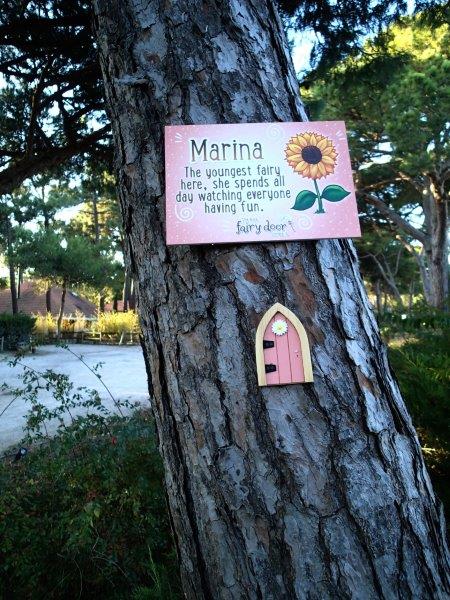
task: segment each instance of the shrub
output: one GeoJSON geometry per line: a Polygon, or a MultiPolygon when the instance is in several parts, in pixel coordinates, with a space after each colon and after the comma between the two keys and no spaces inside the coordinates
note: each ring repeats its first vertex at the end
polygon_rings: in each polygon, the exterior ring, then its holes
{"type": "Polygon", "coordinates": [[[389,342],[389,357],[405,401],[417,431],[435,491],[443,502],[448,517],[450,513],[450,490],[448,483],[450,475],[450,334],[448,314],[430,310],[412,314],[403,319],[401,315],[390,315],[388,323],[383,319],[383,331],[389,342]]]}
{"type": "Polygon", "coordinates": [[[156,448],[153,421],[145,410],[126,415],[132,404],[115,399],[100,378],[100,364],[90,367],[80,357],[80,363],[97,375],[114,402],[114,412],[103,405],[98,391],[75,386],[68,376],[51,370],[40,372],[22,362],[20,356],[9,362],[10,366],[21,366],[23,370],[17,377],[23,384],[15,388],[3,384],[2,389],[12,394],[12,401],[19,397],[28,407],[23,444],[30,444],[28,452],[15,451],[0,463],[0,600],[79,598],[127,599],[143,593],[150,598],[176,599],[180,597],[177,563],[173,548],[162,478],[162,465],[156,448]],[[51,391],[53,399],[51,405],[42,402],[41,390],[51,391]],[[49,425],[57,422],[56,436],[49,436],[49,425]]]}
{"type": "Polygon", "coordinates": [[[0,598],[12,600],[26,598],[128,598],[144,589],[150,598],[179,598],[177,562],[173,548],[162,480],[162,465],[155,446],[154,425],[148,413],[140,412],[129,418],[112,417],[107,421],[108,432],[101,435],[96,428],[72,431],[70,427],[56,437],[33,449],[21,460],[0,463],[0,582],[0,598]]]}
{"type": "Polygon", "coordinates": [[[131,333],[135,333],[139,332],[139,322],[137,313],[133,311],[126,312],[115,312],[99,313],[97,322],[95,325],[95,329],[103,333],[114,334],[131,333]]]}
{"type": "Polygon", "coordinates": [[[17,350],[21,344],[28,343],[35,323],[35,318],[22,313],[15,314],[1,313],[0,316],[0,338],[4,337],[4,350],[17,350]]]}
{"type": "Polygon", "coordinates": [[[56,334],[57,328],[56,320],[50,312],[45,315],[38,314],[35,318],[36,319],[34,328],[33,332],[40,336],[46,336],[50,334],[56,334]]]}

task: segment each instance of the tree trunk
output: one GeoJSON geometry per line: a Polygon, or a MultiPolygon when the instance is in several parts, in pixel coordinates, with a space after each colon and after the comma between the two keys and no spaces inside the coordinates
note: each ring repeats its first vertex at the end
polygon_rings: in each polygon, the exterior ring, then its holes
{"type": "Polygon", "coordinates": [[[402,298],[395,281],[395,278],[390,267],[387,259],[383,256],[384,267],[381,261],[375,254],[369,253],[368,255],[371,257],[378,269],[385,282],[391,291],[397,303],[399,308],[403,309],[403,303],[402,298]]]}
{"type": "Polygon", "coordinates": [[[435,179],[430,178],[430,185],[424,196],[423,202],[425,221],[425,227],[428,233],[426,242],[424,246],[427,268],[427,285],[430,305],[439,309],[445,309],[448,297],[448,241],[447,237],[448,215],[448,199],[443,185],[435,179]]]}
{"type": "Polygon", "coordinates": [[[58,317],[57,322],[57,335],[58,339],[61,338],[62,325],[62,321],[64,312],[66,294],[67,290],[67,283],[68,282],[64,281],[62,286],[62,290],[60,308],[58,317]]]}
{"type": "Polygon", "coordinates": [[[105,299],[104,295],[100,294],[99,293],[98,308],[98,309],[100,313],[104,313],[105,311],[105,299]]]}
{"type": "Polygon", "coordinates": [[[381,283],[379,279],[377,279],[375,283],[375,287],[376,303],[377,313],[379,317],[382,315],[383,311],[382,296],[381,283]]]}
{"type": "Polygon", "coordinates": [[[127,312],[129,308],[130,299],[131,291],[131,278],[129,268],[125,268],[125,276],[123,292],[123,312],[127,312]]]}
{"type": "Polygon", "coordinates": [[[11,300],[12,314],[16,314],[19,312],[18,301],[17,286],[16,282],[15,265],[13,257],[12,242],[12,238],[11,225],[8,221],[7,228],[7,251],[9,274],[10,288],[11,300]]]}
{"type": "Polygon", "coordinates": [[[131,310],[135,310],[136,308],[136,293],[135,286],[132,279],[131,282],[131,286],[129,302],[129,309],[131,310]]]}
{"type": "Polygon", "coordinates": [[[21,266],[20,265],[18,270],[17,287],[17,298],[20,299],[21,295],[21,285],[23,282],[23,270],[21,266]]]}
{"type": "Polygon", "coordinates": [[[188,599],[379,598],[446,598],[449,590],[442,510],[432,491],[416,435],[392,374],[360,276],[352,243],[344,241],[185,247],[166,247],[164,217],[164,124],[284,121],[305,119],[282,27],[271,0],[225,0],[221,2],[94,0],[96,30],[116,148],[121,209],[125,226],[128,258],[137,292],[150,390],[166,475],[166,484],[185,593],[188,599]],[[314,384],[258,388],[254,352],[255,329],[263,313],[277,300],[287,306],[304,322],[312,345],[314,384]]]}
{"type": "Polygon", "coordinates": [[[46,309],[47,313],[51,313],[52,309],[51,294],[51,285],[47,288],[46,293],[46,309]]]}
{"type": "Polygon", "coordinates": [[[100,232],[99,221],[98,206],[96,198],[94,194],[92,197],[93,215],[94,238],[94,243],[98,245],[100,238],[100,232]]]}

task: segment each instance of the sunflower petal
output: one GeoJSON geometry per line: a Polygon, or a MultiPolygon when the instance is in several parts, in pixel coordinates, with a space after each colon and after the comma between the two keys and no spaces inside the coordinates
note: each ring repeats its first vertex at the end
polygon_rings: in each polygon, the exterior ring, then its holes
{"type": "Polygon", "coordinates": [[[325,165],[321,160],[317,165],[318,169],[322,175],[323,176],[325,176],[327,172],[326,169],[325,165]]]}
{"type": "Polygon", "coordinates": [[[299,147],[303,148],[307,146],[309,142],[309,138],[310,137],[306,138],[307,133],[302,135],[298,135],[297,138],[297,143],[299,146],[299,147]]]}
{"type": "Polygon", "coordinates": [[[310,177],[312,178],[316,178],[318,172],[318,168],[316,163],[315,165],[310,165],[310,177]]]}
{"type": "Polygon", "coordinates": [[[300,161],[296,166],[294,170],[296,171],[294,172],[305,172],[308,167],[307,163],[304,161],[300,161]]]}

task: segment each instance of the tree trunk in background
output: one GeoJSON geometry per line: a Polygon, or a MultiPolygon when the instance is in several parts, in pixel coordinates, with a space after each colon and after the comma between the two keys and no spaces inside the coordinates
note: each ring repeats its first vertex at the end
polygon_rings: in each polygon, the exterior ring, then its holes
{"type": "Polygon", "coordinates": [[[128,259],[136,287],[151,396],[166,473],[167,490],[186,596],[190,599],[393,598],[445,598],[450,590],[446,571],[448,564],[441,507],[433,494],[415,432],[389,368],[384,347],[360,277],[353,245],[346,241],[169,247],[165,246],[163,124],[305,120],[283,30],[271,0],[225,0],[221,2],[94,0],[96,29],[117,154],[120,200],[126,235],[128,259]],[[255,329],[263,313],[277,300],[293,310],[306,326],[312,348],[315,384],[258,388],[254,352],[255,329]]]}
{"type": "Polygon", "coordinates": [[[381,316],[383,312],[382,296],[381,283],[379,279],[377,279],[375,285],[376,304],[377,312],[378,316],[381,316]]]}
{"type": "Polygon", "coordinates": [[[62,290],[60,308],[58,317],[57,322],[57,337],[60,338],[61,336],[62,326],[62,322],[64,311],[66,294],[67,290],[67,283],[68,282],[64,281],[62,286],[62,290]]]}
{"type": "Polygon", "coordinates": [[[11,298],[11,309],[13,314],[17,314],[19,312],[18,303],[18,299],[16,279],[14,259],[13,260],[12,242],[12,238],[11,225],[8,221],[7,228],[7,254],[9,273],[10,290],[11,298]]]}
{"type": "Polygon", "coordinates": [[[46,309],[47,313],[51,313],[52,309],[51,296],[51,286],[47,288],[46,293],[46,309]]]}
{"type": "Polygon", "coordinates": [[[133,280],[131,280],[131,286],[129,302],[129,309],[131,310],[135,310],[136,308],[136,291],[135,286],[133,282],[133,280]]]}
{"type": "Polygon", "coordinates": [[[424,287],[428,294],[427,300],[430,305],[436,308],[445,309],[448,299],[448,282],[449,270],[448,263],[448,240],[447,236],[448,218],[448,195],[445,190],[445,184],[435,179],[430,178],[430,185],[423,197],[424,221],[425,228],[428,233],[427,240],[424,245],[426,264],[427,268],[424,273],[427,280],[424,287]]]}
{"type": "Polygon", "coordinates": [[[126,268],[125,272],[125,276],[123,292],[123,312],[124,312],[128,311],[129,307],[130,298],[131,290],[131,278],[129,268],[126,268]]]}
{"type": "Polygon", "coordinates": [[[98,211],[98,204],[95,195],[93,195],[92,199],[93,215],[94,237],[94,243],[97,244],[99,243],[100,237],[99,216],[98,211]]]}
{"type": "Polygon", "coordinates": [[[17,298],[20,299],[21,295],[21,285],[23,282],[23,272],[22,267],[19,266],[18,272],[17,285],[17,298]]]}
{"type": "Polygon", "coordinates": [[[16,279],[14,265],[11,260],[9,263],[9,275],[10,287],[11,301],[12,313],[16,315],[19,311],[18,304],[18,297],[17,292],[16,279]]]}
{"type": "Polygon", "coordinates": [[[98,305],[98,309],[100,313],[104,313],[105,311],[105,297],[101,294],[99,294],[98,305]]]}

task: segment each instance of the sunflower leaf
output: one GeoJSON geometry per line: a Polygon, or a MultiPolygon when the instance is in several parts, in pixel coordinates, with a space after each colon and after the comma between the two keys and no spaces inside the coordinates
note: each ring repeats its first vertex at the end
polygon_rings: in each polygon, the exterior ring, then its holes
{"type": "Polygon", "coordinates": [[[321,197],[326,200],[332,202],[337,202],[342,200],[351,193],[345,190],[344,188],[336,184],[332,184],[325,187],[321,193],[321,197]]]}
{"type": "Polygon", "coordinates": [[[306,210],[312,207],[317,199],[317,195],[313,192],[308,190],[303,190],[296,197],[294,205],[292,209],[301,211],[306,210]]]}

